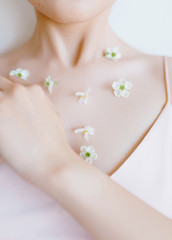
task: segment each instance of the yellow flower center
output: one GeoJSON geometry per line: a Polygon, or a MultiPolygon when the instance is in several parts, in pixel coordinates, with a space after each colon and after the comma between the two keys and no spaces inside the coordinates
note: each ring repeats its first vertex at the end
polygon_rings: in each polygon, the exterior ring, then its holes
{"type": "Polygon", "coordinates": [[[117,56],[116,55],[116,53],[112,52],[111,55],[113,57],[117,56]]]}
{"type": "Polygon", "coordinates": [[[86,152],[85,155],[86,157],[90,157],[92,155],[88,152],[86,152]]]}
{"type": "Polygon", "coordinates": [[[17,74],[18,77],[22,77],[22,74],[20,73],[17,74]]]}
{"type": "Polygon", "coordinates": [[[124,84],[123,86],[122,84],[120,87],[120,90],[124,90],[125,88],[124,84]]]}

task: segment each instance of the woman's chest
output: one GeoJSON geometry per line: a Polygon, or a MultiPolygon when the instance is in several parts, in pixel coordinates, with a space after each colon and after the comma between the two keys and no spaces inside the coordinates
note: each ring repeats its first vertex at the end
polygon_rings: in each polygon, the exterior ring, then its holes
{"type": "Polygon", "coordinates": [[[54,86],[54,94],[48,94],[51,100],[57,110],[63,118],[65,130],[68,142],[75,152],[79,154],[81,153],[80,149],[82,145],[91,146],[94,148],[98,158],[94,160],[92,164],[108,174],[117,170],[120,166],[129,156],[137,146],[148,131],[162,109],[165,101],[164,89],[157,88],[158,93],[151,94],[152,89],[147,89],[147,96],[146,98],[141,85],[136,83],[133,87],[128,98],[118,97],[115,96],[112,88],[112,81],[108,81],[102,82],[96,85],[89,82],[83,86],[82,84],[77,84],[77,88],[76,86],[62,84],[54,86]],[[79,102],[80,96],[74,95],[77,91],[85,93],[88,87],[91,90],[88,94],[88,98],[87,103],[79,102]],[[88,126],[94,129],[94,134],[84,132],[83,128],[88,127],[88,126]],[[82,129],[82,132],[75,133],[75,129],[82,129]],[[84,135],[88,135],[88,140],[85,139],[84,135]]]}
{"type": "Polygon", "coordinates": [[[26,66],[26,69],[32,69],[29,83],[35,83],[35,81],[40,84],[51,72],[52,80],[60,82],[53,87],[53,94],[49,94],[46,88],[45,91],[57,110],[61,115],[64,122],[64,126],[68,142],[75,152],[80,153],[80,147],[84,145],[94,147],[98,157],[92,164],[107,173],[113,172],[123,163],[138,145],[153,123],[162,109],[166,99],[164,84],[163,73],[162,68],[158,68],[156,72],[152,71],[152,67],[148,67],[147,63],[135,70],[136,63],[129,67],[121,65],[116,68],[105,68],[104,64],[102,66],[82,68],[76,71],[72,70],[61,71],[57,74],[56,68],[50,69],[46,66],[42,66],[41,69],[46,69],[38,72],[32,66],[26,66]],[[128,98],[116,97],[113,91],[112,82],[121,78],[125,78],[133,83],[133,87],[128,98]],[[88,134],[88,142],[84,138],[84,133],[75,133],[76,130],[90,125],[94,130],[94,135],[88,134]],[[91,90],[88,94],[88,103],[79,103],[80,96],[75,96],[75,92],[85,92],[89,87],[91,90]],[[133,70],[131,66],[135,67],[133,70]]]}

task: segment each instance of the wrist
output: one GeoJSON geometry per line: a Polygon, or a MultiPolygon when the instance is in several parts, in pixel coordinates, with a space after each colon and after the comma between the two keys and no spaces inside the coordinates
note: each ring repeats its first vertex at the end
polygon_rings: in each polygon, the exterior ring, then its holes
{"type": "Polygon", "coordinates": [[[103,187],[106,186],[107,181],[111,181],[108,176],[107,176],[101,171],[97,168],[91,165],[82,159],[77,155],[74,156],[74,161],[67,164],[57,170],[54,168],[49,175],[48,182],[48,189],[47,193],[61,205],[70,212],[72,212],[74,207],[83,209],[87,205],[91,204],[92,198],[96,193],[101,194],[103,187]]]}
{"type": "MultiPolygon", "coordinates": [[[[68,145],[65,152],[64,150],[64,154],[61,157],[54,155],[48,158],[48,163],[42,172],[40,179],[41,184],[39,187],[49,195],[53,197],[54,191],[57,195],[58,193],[58,192],[62,190],[64,183],[63,184],[66,174],[73,168],[78,167],[83,164],[83,159],[80,158],[78,154],[71,149],[68,145]]],[[[88,164],[84,162],[84,163],[88,165],[88,164]]]]}
{"type": "Polygon", "coordinates": [[[70,155],[70,159],[68,155],[68,161],[67,161],[59,167],[54,167],[50,170],[48,174],[47,181],[46,193],[56,200],[61,205],[67,209],[71,202],[77,195],[78,197],[78,191],[80,192],[78,185],[82,187],[82,179],[90,178],[89,177],[92,171],[93,176],[96,172],[100,171],[93,166],[83,160],[79,155],[74,152],[73,151],[70,155]],[[92,169],[93,171],[90,170],[92,169]]]}

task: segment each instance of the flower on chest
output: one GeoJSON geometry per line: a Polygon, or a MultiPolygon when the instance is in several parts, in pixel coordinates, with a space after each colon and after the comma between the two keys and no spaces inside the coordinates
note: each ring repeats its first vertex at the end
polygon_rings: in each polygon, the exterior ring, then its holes
{"type": "Polygon", "coordinates": [[[75,130],[74,133],[83,133],[84,134],[84,138],[87,142],[89,138],[89,135],[94,135],[95,131],[94,128],[93,128],[90,126],[86,126],[82,128],[80,128],[75,130]]]}

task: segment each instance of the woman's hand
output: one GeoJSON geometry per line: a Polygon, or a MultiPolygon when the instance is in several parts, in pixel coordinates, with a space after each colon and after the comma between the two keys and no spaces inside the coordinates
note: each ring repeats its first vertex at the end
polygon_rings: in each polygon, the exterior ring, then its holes
{"type": "Polygon", "coordinates": [[[33,84],[22,85],[14,82],[0,76],[0,157],[6,162],[20,175],[27,180],[37,185],[40,180],[54,167],[57,169],[64,165],[68,161],[72,161],[72,157],[77,155],[68,144],[65,133],[62,119],[61,117],[50,100],[39,85],[33,84]]]}

